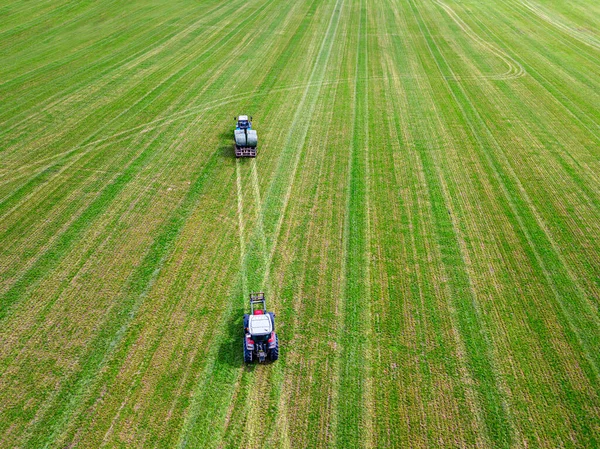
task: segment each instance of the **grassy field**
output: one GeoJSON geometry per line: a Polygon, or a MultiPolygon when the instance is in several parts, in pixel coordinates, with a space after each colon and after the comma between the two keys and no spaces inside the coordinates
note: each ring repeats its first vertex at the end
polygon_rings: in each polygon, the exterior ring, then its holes
{"type": "Polygon", "coordinates": [[[54,1],[0,2],[0,447],[281,448],[592,448],[600,445],[600,3],[590,0],[218,0],[54,1]],[[282,356],[275,365],[243,366],[240,331],[249,291],[265,290],[269,308],[276,311],[282,356]],[[251,113],[260,138],[256,160],[233,158],[233,116],[251,113]]]}

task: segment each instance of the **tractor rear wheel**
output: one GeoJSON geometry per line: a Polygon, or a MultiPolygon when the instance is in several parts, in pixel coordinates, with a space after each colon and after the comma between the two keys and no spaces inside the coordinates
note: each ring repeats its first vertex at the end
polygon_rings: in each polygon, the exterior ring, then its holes
{"type": "Polygon", "coordinates": [[[274,362],[274,361],[278,360],[279,354],[279,344],[277,340],[275,347],[269,350],[269,359],[274,362]]]}
{"type": "Polygon", "coordinates": [[[251,363],[252,361],[252,351],[248,350],[246,346],[246,342],[244,337],[243,347],[244,357],[244,362],[247,363],[251,363]]]}

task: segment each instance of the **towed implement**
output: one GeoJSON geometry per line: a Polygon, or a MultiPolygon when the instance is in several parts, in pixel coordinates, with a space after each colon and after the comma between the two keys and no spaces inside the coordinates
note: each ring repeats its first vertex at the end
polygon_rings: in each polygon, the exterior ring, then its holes
{"type": "Polygon", "coordinates": [[[257,147],[257,132],[252,129],[251,118],[246,115],[241,115],[234,119],[238,122],[234,131],[235,147],[235,154],[236,158],[245,157],[256,157],[257,147]]]}
{"type": "Polygon", "coordinates": [[[279,356],[279,344],[277,335],[275,331],[275,313],[267,311],[264,293],[250,293],[250,306],[251,314],[244,314],[244,342],[243,346],[244,358],[244,363],[250,363],[256,360],[262,363],[267,360],[272,361],[276,361],[279,356]]]}

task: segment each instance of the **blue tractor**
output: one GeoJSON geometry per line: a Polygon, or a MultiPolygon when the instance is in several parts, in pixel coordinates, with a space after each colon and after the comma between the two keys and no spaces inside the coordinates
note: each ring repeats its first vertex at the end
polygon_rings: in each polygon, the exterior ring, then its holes
{"type": "Polygon", "coordinates": [[[235,154],[236,158],[243,157],[256,157],[257,147],[257,132],[252,129],[251,116],[250,118],[246,115],[241,115],[233,119],[237,121],[237,125],[234,131],[235,145],[235,154]]]}

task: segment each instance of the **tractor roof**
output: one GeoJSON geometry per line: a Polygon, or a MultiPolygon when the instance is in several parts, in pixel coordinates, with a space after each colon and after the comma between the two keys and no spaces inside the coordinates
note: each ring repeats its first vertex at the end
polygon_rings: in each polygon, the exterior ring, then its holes
{"type": "Polygon", "coordinates": [[[251,315],[249,318],[249,331],[251,335],[267,335],[273,331],[271,319],[269,314],[265,314],[263,315],[251,315]]]}
{"type": "Polygon", "coordinates": [[[238,118],[239,121],[245,121],[243,120],[247,121],[248,120],[248,116],[246,115],[242,115],[238,116],[238,118]]]}

